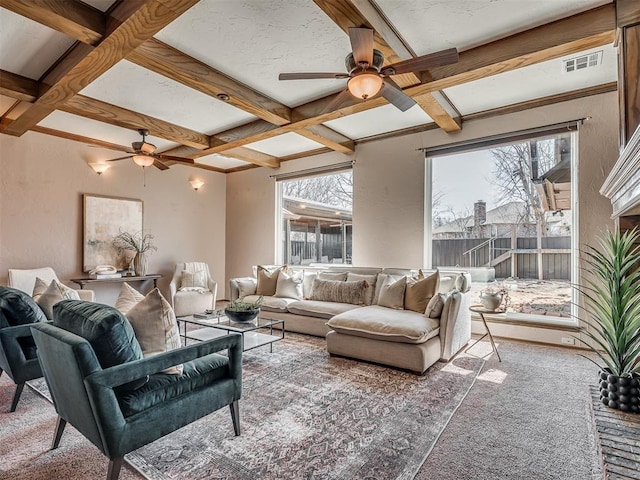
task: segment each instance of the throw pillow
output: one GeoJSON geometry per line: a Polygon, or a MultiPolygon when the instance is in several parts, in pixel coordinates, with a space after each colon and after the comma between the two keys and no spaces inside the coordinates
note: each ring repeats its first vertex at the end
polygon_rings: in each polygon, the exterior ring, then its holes
{"type": "MultiPolygon", "coordinates": [[[[46,317],[40,308],[28,294],[20,290],[8,287],[0,287],[0,328],[47,321],[46,317]]],[[[32,336],[20,337],[17,340],[24,354],[26,359],[35,359],[37,355],[35,343],[32,336]]]]}
{"type": "Polygon", "coordinates": [[[433,296],[429,301],[426,308],[424,313],[426,317],[431,318],[440,318],[442,314],[443,309],[446,298],[446,294],[440,294],[440,293],[433,296]]]}
{"type": "Polygon", "coordinates": [[[257,280],[256,295],[269,296],[274,296],[276,290],[278,277],[280,271],[284,267],[280,267],[273,270],[269,270],[264,267],[259,265],[257,268],[257,280]]]}
{"type": "Polygon", "coordinates": [[[379,297],[382,286],[386,283],[387,279],[391,278],[394,282],[399,280],[404,277],[401,275],[392,275],[385,273],[378,273],[376,282],[375,291],[372,303],[374,305],[378,304],[379,297]]]}
{"type": "Polygon", "coordinates": [[[144,299],[144,295],[139,292],[132,287],[127,283],[123,283],[120,290],[119,295],[117,299],[115,304],[115,308],[125,315],[139,302],[144,299]]]}
{"type": "Polygon", "coordinates": [[[317,272],[311,271],[304,271],[303,282],[303,291],[304,299],[310,299],[312,294],[313,282],[317,277],[317,272]]]}
{"type": "Polygon", "coordinates": [[[208,289],[208,281],[207,274],[205,270],[199,270],[194,272],[190,272],[186,270],[183,270],[181,278],[181,285],[180,290],[187,289],[208,289]]]}
{"type": "Polygon", "coordinates": [[[418,278],[414,277],[408,278],[405,291],[404,304],[405,309],[423,313],[432,297],[438,292],[439,286],[439,272],[438,270],[425,278],[420,270],[418,278]]]}
{"type": "Polygon", "coordinates": [[[303,279],[301,274],[287,274],[284,270],[280,270],[278,275],[276,289],[274,297],[302,299],[303,293],[303,284],[302,286],[303,279]]]}
{"type": "Polygon", "coordinates": [[[377,276],[376,274],[370,275],[357,274],[349,272],[346,279],[347,282],[362,281],[366,281],[368,285],[365,290],[364,305],[371,305],[373,301],[375,291],[377,276]]]}
{"type": "MultiPolygon", "coordinates": [[[[127,318],[116,309],[102,304],[90,302],[69,300],[64,300],[54,305],[54,325],[71,332],[87,340],[92,347],[99,363],[102,368],[107,368],[143,358],[142,350],[131,325],[127,318]]],[[[124,390],[133,390],[147,383],[148,377],[143,378],[118,387],[124,390]]]]}
{"type": "MultiPolygon", "coordinates": [[[[170,305],[163,297],[158,289],[155,288],[127,312],[126,316],[132,326],[145,358],[168,351],[180,348],[181,344],[178,327],[175,315],[170,305]]],[[[179,375],[183,373],[183,365],[176,365],[163,370],[162,373],[179,375]]]]}
{"type": "Polygon", "coordinates": [[[239,292],[239,299],[250,295],[255,295],[257,287],[256,279],[249,277],[245,278],[241,278],[236,280],[239,292]]]}
{"type": "Polygon", "coordinates": [[[313,283],[312,295],[311,300],[353,304],[358,305],[364,304],[364,296],[367,285],[367,281],[351,282],[347,282],[335,280],[323,280],[316,278],[313,283]]]}
{"type": "Polygon", "coordinates": [[[348,272],[320,272],[317,277],[317,278],[322,280],[326,280],[345,281],[347,278],[348,272]]]}
{"type": "Polygon", "coordinates": [[[398,280],[394,280],[393,276],[389,276],[381,287],[377,305],[388,307],[390,308],[402,310],[404,306],[404,298],[406,283],[406,277],[402,277],[398,280]]]}
{"type": "Polygon", "coordinates": [[[36,278],[33,293],[33,298],[49,320],[53,319],[53,306],[63,300],[80,300],[78,293],[74,290],[54,280],[47,286],[45,282],[40,278],[36,278]]]}
{"type": "Polygon", "coordinates": [[[455,289],[461,293],[465,293],[469,291],[470,289],[469,283],[467,277],[464,273],[461,273],[456,277],[455,282],[455,289]]]}

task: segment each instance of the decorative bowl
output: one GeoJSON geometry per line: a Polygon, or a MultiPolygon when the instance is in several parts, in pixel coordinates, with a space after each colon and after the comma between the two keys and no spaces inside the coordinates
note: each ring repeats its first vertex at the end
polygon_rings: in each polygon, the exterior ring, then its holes
{"type": "Polygon", "coordinates": [[[494,311],[498,309],[502,302],[503,297],[501,293],[492,293],[494,294],[486,293],[481,294],[481,303],[483,304],[484,308],[490,311],[494,311]]]}
{"type": "Polygon", "coordinates": [[[234,311],[225,309],[225,314],[231,321],[239,323],[245,323],[253,321],[256,318],[260,311],[259,309],[252,310],[246,311],[234,311]]]}

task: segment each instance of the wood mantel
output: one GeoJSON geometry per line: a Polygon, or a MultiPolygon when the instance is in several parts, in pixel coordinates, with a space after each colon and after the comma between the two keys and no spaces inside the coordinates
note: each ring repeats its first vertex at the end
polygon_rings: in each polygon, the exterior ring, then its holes
{"type": "Polygon", "coordinates": [[[624,214],[636,214],[640,213],[640,125],[629,140],[600,190],[600,193],[611,200],[613,208],[613,217],[617,217],[624,214]]]}

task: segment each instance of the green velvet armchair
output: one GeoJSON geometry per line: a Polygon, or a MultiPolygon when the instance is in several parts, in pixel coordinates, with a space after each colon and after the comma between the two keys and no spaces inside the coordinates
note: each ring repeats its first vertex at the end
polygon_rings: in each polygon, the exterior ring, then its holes
{"type": "Polygon", "coordinates": [[[30,327],[36,322],[45,322],[46,318],[40,309],[27,294],[21,291],[7,287],[0,287],[0,375],[6,373],[16,384],[16,388],[10,408],[10,413],[15,411],[26,381],[42,377],[41,367],[38,361],[36,347],[32,337],[30,327]]]}
{"type": "MultiPolygon", "coordinates": [[[[124,455],[227,405],[230,409],[235,435],[240,434],[238,401],[241,395],[242,381],[242,348],[240,335],[232,334],[152,356],[104,368],[96,354],[101,345],[55,325],[59,316],[82,315],[95,317],[106,312],[112,320],[127,324],[113,308],[85,302],[66,301],[54,307],[54,324],[35,325],[32,329],[44,375],[58,414],[58,421],[52,447],[57,449],[66,423],[70,423],[105,454],[110,460],[107,475],[107,480],[114,480],[118,478],[124,455]],[[178,364],[183,364],[183,372],[180,376],[156,373],[178,364]],[[214,353],[228,349],[228,357],[214,353]]],[[[122,346],[116,346],[111,339],[107,348],[122,350],[122,346]]],[[[94,333],[98,327],[94,323],[89,329],[94,333]]],[[[100,342],[105,345],[104,337],[100,342]]]]}

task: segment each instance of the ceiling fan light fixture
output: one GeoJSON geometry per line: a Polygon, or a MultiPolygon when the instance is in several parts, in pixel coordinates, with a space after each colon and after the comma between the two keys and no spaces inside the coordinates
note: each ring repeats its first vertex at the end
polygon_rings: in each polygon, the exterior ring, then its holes
{"type": "Polygon", "coordinates": [[[368,72],[364,72],[351,77],[347,85],[349,91],[354,97],[366,100],[376,95],[380,90],[382,88],[383,80],[377,73],[368,72]]]}
{"type": "Polygon", "coordinates": [[[154,161],[154,158],[150,156],[146,155],[137,154],[132,157],[132,158],[135,164],[139,166],[144,168],[153,165],[154,161]]]}

